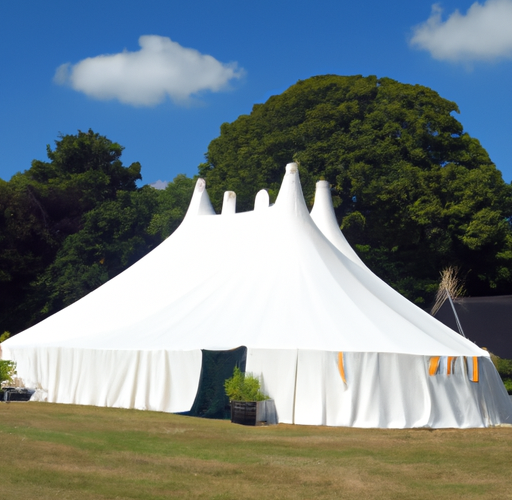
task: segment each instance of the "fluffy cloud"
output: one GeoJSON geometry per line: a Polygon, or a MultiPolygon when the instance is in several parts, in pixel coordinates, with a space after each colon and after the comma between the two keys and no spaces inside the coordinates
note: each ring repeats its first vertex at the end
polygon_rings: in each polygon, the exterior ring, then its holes
{"type": "Polygon", "coordinates": [[[488,0],[483,4],[475,2],[464,15],[457,10],[443,22],[442,17],[442,10],[438,3],[433,6],[430,18],[424,23],[414,28],[414,33],[410,43],[414,46],[429,51],[434,59],[457,62],[462,61],[488,61],[512,57],[512,0],[488,0]]]}
{"type": "Polygon", "coordinates": [[[169,183],[168,181],[157,180],[156,182],[149,184],[152,187],[158,190],[162,190],[166,189],[166,188],[169,183]]]}
{"type": "Polygon", "coordinates": [[[185,102],[193,95],[203,91],[219,91],[226,88],[230,80],[240,78],[245,71],[238,68],[236,63],[223,64],[210,55],[201,54],[197,50],[183,47],[169,38],[153,35],[146,35],[139,38],[140,51],[134,52],[126,51],[111,55],[102,55],[85,59],[73,65],[69,63],[61,65],[56,71],[54,81],[60,84],[68,84],[75,90],[80,91],[93,98],[104,100],[116,99],[123,103],[139,106],[150,106],[160,103],[168,96],[176,103],[185,102]]]}

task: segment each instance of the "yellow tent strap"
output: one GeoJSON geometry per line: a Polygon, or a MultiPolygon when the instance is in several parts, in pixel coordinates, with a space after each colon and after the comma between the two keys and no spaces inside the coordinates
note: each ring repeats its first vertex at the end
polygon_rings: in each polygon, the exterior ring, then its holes
{"type": "Polygon", "coordinates": [[[343,357],[343,352],[339,352],[338,355],[338,367],[340,375],[344,383],[346,384],[345,372],[344,368],[343,357]]]}
{"type": "Polygon", "coordinates": [[[435,375],[437,371],[439,366],[440,358],[439,356],[434,356],[430,358],[429,369],[429,375],[431,376],[435,375]]]}

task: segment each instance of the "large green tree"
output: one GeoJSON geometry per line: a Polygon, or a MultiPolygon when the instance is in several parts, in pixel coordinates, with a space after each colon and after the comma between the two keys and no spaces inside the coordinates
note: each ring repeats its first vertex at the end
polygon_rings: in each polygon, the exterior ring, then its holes
{"type": "Polygon", "coordinates": [[[400,291],[419,304],[427,304],[436,286],[440,270],[449,264],[460,268],[469,294],[512,293],[512,237],[511,233],[512,191],[478,141],[468,135],[453,114],[459,112],[456,104],[440,97],[434,90],[418,85],[406,85],[387,78],[326,75],[300,81],[280,95],[271,97],[266,103],[255,105],[250,115],[240,116],[235,122],[222,124],[220,136],[210,143],[205,162],[199,168],[200,175],[206,178],[213,203],[219,209],[224,189],[237,191],[237,203],[242,210],[251,208],[256,192],[262,188],[269,188],[271,199],[276,197],[286,163],[293,160],[299,162],[304,191],[308,203],[312,203],[315,181],[322,177],[331,182],[338,220],[346,236],[373,270],[400,291]]]}
{"type": "Polygon", "coordinates": [[[168,183],[167,187],[163,190],[158,190],[158,206],[151,220],[148,230],[150,234],[158,235],[162,241],[175,231],[182,221],[189,206],[195,185],[195,179],[192,179],[183,174],[178,174],[173,181],[168,183]]]}
{"type": "Polygon", "coordinates": [[[57,141],[53,150],[47,145],[48,162],[34,160],[30,169],[14,175],[9,182],[0,181],[0,331],[7,330],[15,332],[28,326],[41,317],[39,311],[45,300],[34,285],[39,276],[53,261],[66,238],[80,231],[84,224],[84,215],[103,203],[116,200],[119,192],[136,192],[136,180],[141,179],[139,163],[134,163],[126,168],[120,162],[123,147],[90,130],[79,134],[61,136],[57,141]]]}
{"type": "Polygon", "coordinates": [[[139,259],[160,242],[159,238],[147,232],[149,225],[157,206],[158,196],[153,188],[147,186],[135,192],[118,191],[116,199],[106,201],[84,214],[82,228],[77,232],[68,236],[64,241],[53,261],[40,276],[35,285],[38,290],[38,295],[45,298],[45,304],[41,311],[44,315],[53,313],[74,302],[121,272],[139,259]]]}
{"type": "Polygon", "coordinates": [[[194,181],[181,174],[163,190],[157,191],[149,186],[137,187],[135,182],[141,178],[139,163],[124,167],[120,159],[123,147],[90,130],[74,135],[61,136],[53,150],[47,146],[48,162],[34,160],[30,169],[16,175],[8,182],[0,180],[0,332],[7,330],[16,333],[77,300],[118,274],[142,257],[175,230],[185,215],[194,186],[194,181]]]}
{"type": "Polygon", "coordinates": [[[40,296],[45,298],[45,304],[41,311],[45,315],[55,312],[77,300],[126,269],[151,250],[174,231],[181,222],[186,212],[194,187],[194,181],[180,174],[163,190],[158,191],[147,185],[133,192],[118,191],[115,199],[103,202],[83,216],[82,228],[65,239],[54,260],[39,277],[36,287],[40,296]]]}

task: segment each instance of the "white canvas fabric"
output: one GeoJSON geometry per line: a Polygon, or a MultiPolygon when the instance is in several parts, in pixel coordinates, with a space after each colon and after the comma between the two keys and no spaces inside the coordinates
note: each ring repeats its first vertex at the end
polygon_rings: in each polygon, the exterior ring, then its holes
{"type": "Polygon", "coordinates": [[[338,367],[338,353],[326,351],[304,350],[270,350],[248,349],[247,370],[261,375],[263,389],[275,402],[279,421],[285,423],[373,428],[458,428],[487,427],[511,422],[511,402],[489,357],[479,358],[480,383],[469,381],[468,372],[463,368],[464,358],[459,356],[455,361],[455,372],[449,376],[442,369],[434,376],[429,375],[429,357],[413,355],[385,353],[343,353],[346,383],[341,378],[338,367]]]}
{"type": "Polygon", "coordinates": [[[187,214],[181,226],[160,246],[123,273],[69,307],[2,344],[4,357],[17,361],[19,374],[29,383],[41,386],[50,401],[160,410],[176,412],[189,411],[195,397],[201,369],[201,349],[224,350],[248,346],[247,370],[261,376],[270,396],[275,399],[279,422],[367,427],[479,427],[512,421],[512,405],[485,351],[431,317],[389,287],[364,265],[337,227],[327,182],[320,181],[311,216],[304,202],[296,164],[289,164],[275,205],[269,206],[267,192],[258,193],[254,211],[236,214],[236,193],[227,192],[221,216],[214,213],[203,180],[199,179],[187,214]],[[481,359],[480,382],[475,383],[466,376],[429,375],[429,359],[433,356],[481,359]],[[336,361],[341,351],[346,364],[346,383],[342,381],[336,361]],[[467,406],[461,416],[455,410],[467,406]]]}

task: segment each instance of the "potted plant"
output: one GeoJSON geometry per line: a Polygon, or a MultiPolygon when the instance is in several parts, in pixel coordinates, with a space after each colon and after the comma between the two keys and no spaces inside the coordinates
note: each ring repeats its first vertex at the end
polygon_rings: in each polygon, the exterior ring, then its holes
{"type": "Polygon", "coordinates": [[[4,386],[6,386],[13,383],[13,379],[16,374],[16,363],[12,361],[6,360],[0,360],[0,401],[4,401],[5,395],[4,386]]]}
{"type": "Polygon", "coordinates": [[[225,381],[224,385],[226,394],[230,400],[231,406],[231,421],[242,425],[273,424],[277,422],[274,402],[261,391],[260,380],[256,377],[249,373],[244,373],[235,365],[233,376],[225,381]]]}

